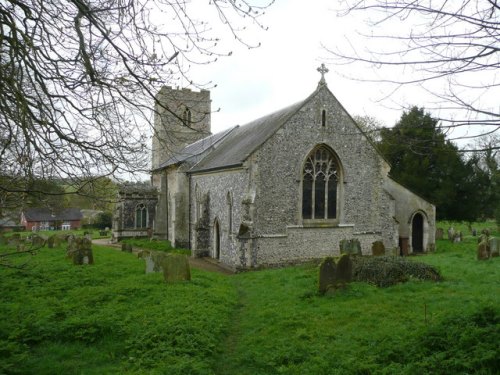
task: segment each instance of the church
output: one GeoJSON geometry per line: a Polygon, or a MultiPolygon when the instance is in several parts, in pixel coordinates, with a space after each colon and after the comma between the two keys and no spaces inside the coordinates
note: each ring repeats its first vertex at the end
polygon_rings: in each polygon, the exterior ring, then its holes
{"type": "Polygon", "coordinates": [[[295,263],[340,254],[340,241],[358,239],[363,255],[371,255],[374,242],[382,242],[386,254],[405,255],[433,250],[435,241],[435,206],[390,178],[390,166],[361,128],[338,101],[328,87],[325,78],[326,69],[323,64],[318,70],[321,75],[316,90],[303,100],[242,126],[236,126],[212,135],[210,121],[211,107],[210,92],[164,87],[158,92],[152,152],[152,189],[149,194],[128,194],[117,209],[114,232],[116,238],[143,233],[147,229],[157,238],[168,239],[175,247],[190,248],[194,257],[210,257],[235,270],[295,263]],[[125,203],[133,213],[127,223],[123,220],[125,203]]]}

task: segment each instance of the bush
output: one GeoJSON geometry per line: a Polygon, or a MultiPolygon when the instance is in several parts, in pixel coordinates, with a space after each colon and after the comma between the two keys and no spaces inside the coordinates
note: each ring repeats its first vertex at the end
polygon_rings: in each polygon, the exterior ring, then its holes
{"type": "Polygon", "coordinates": [[[353,258],[353,280],[370,283],[380,287],[385,287],[406,281],[411,278],[414,278],[422,280],[439,281],[442,279],[438,270],[431,266],[423,263],[413,261],[407,258],[397,257],[385,256],[383,257],[357,257],[353,258]]]}

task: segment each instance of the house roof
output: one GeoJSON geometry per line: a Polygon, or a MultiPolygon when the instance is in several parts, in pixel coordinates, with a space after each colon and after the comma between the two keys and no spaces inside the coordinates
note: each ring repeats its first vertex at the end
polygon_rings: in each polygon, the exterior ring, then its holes
{"type": "Polygon", "coordinates": [[[209,154],[190,170],[193,172],[240,165],[257,149],[310,100],[317,92],[316,90],[312,95],[302,101],[251,122],[243,126],[235,128],[225,141],[209,154]]]}
{"type": "Polygon", "coordinates": [[[79,208],[67,208],[63,209],[53,210],[46,208],[28,208],[23,211],[26,221],[32,221],[36,222],[45,221],[54,221],[58,220],[67,221],[81,220],[83,216],[79,208]]]}
{"type": "Polygon", "coordinates": [[[202,154],[210,148],[214,147],[228,135],[240,126],[235,126],[223,131],[216,134],[211,135],[188,145],[178,152],[174,154],[167,160],[159,165],[155,170],[163,169],[171,165],[174,165],[189,160],[196,162],[202,158],[202,154]]]}

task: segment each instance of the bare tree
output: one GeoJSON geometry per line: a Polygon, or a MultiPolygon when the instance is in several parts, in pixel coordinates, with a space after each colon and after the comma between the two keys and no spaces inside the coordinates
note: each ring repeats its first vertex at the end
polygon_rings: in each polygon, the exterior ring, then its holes
{"type": "Polygon", "coordinates": [[[63,178],[78,185],[80,180],[88,184],[89,176],[111,176],[126,172],[148,171],[149,144],[147,127],[150,123],[156,93],[161,86],[187,84],[203,88],[211,82],[192,82],[189,78],[189,68],[194,64],[206,64],[214,62],[218,57],[231,55],[225,42],[236,40],[251,48],[259,45],[246,41],[244,30],[247,26],[264,28],[258,19],[273,0],[264,5],[254,5],[252,0],[212,0],[207,2],[178,0],[0,0],[0,178],[0,192],[26,192],[31,178],[63,178]]]}
{"type": "MultiPolygon", "coordinates": [[[[361,43],[351,41],[348,47],[327,49],[335,56],[334,61],[339,64],[347,64],[351,78],[392,84],[392,90],[408,85],[417,85],[435,97],[441,126],[449,130],[464,129],[456,137],[461,139],[478,137],[498,132],[500,128],[500,109],[497,101],[500,96],[500,4],[497,0],[459,0],[455,1],[411,0],[343,0],[343,15],[363,14],[368,20],[370,31],[359,34],[361,43]],[[352,68],[356,64],[372,67],[370,76],[358,76],[364,72],[352,68]]],[[[498,149],[500,145],[496,144],[490,147],[498,149]]],[[[426,109],[432,109],[427,102],[426,109]]]]}

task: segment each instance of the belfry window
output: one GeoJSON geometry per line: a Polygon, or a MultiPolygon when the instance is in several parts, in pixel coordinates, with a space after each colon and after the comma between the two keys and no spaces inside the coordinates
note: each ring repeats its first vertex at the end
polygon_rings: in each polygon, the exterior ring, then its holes
{"type": "Polygon", "coordinates": [[[337,216],[337,193],[339,177],[338,167],[332,152],[324,146],[320,146],[313,151],[307,158],[303,169],[302,178],[302,215],[303,219],[335,219],[337,216]]]}
{"type": "Polygon", "coordinates": [[[326,125],[326,110],[323,109],[321,112],[321,121],[322,127],[325,127],[326,125]]]}
{"type": "Polygon", "coordinates": [[[184,125],[190,127],[192,122],[192,118],[190,109],[186,107],[184,110],[183,115],[183,121],[184,125]]]}
{"type": "Polygon", "coordinates": [[[135,217],[135,228],[139,229],[143,228],[147,228],[148,221],[147,212],[148,212],[147,208],[144,204],[140,204],[136,206],[135,217]]]}

